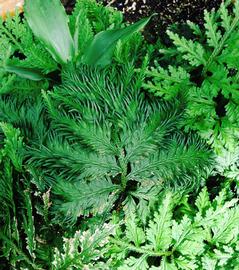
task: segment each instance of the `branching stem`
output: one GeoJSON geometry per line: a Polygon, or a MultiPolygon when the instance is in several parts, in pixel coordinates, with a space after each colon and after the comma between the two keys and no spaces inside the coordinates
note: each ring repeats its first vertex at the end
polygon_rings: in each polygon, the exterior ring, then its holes
{"type": "Polygon", "coordinates": [[[111,238],[111,242],[121,247],[138,253],[143,254],[148,254],[146,255],[154,257],[171,256],[172,254],[172,252],[170,251],[160,252],[156,252],[143,248],[136,247],[123,241],[114,239],[115,238],[111,238]]]}

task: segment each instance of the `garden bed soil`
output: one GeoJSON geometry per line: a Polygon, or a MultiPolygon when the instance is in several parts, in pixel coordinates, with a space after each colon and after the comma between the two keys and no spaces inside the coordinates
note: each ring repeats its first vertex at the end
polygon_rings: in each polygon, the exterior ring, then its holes
{"type": "Polygon", "coordinates": [[[201,24],[203,23],[203,18],[204,10],[210,10],[214,8],[217,9],[220,5],[222,1],[220,0],[105,0],[103,4],[114,7],[123,12],[126,20],[130,22],[134,22],[144,17],[150,16],[156,13],[156,16],[153,17],[150,24],[148,25],[147,30],[151,37],[151,40],[154,40],[163,33],[169,25],[180,22],[181,23],[185,22],[188,20],[201,24]]]}

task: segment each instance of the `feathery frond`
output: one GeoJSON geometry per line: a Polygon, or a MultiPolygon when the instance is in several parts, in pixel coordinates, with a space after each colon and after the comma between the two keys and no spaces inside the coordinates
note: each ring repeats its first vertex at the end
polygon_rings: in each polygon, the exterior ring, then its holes
{"type": "Polygon", "coordinates": [[[118,185],[118,194],[131,192],[130,182],[138,182],[139,186],[149,179],[162,186],[180,187],[184,190],[198,186],[197,177],[203,173],[207,174],[207,169],[210,165],[211,155],[204,143],[193,135],[186,140],[179,130],[183,117],[182,106],[178,104],[164,104],[156,99],[146,98],[141,90],[141,75],[132,71],[131,65],[115,74],[114,68],[103,71],[93,68],[82,67],[77,73],[70,69],[64,75],[63,84],[52,91],[43,93],[51,122],[50,136],[46,144],[32,147],[29,158],[31,166],[43,171],[46,181],[55,182],[52,192],[58,194],[57,184],[59,177],[65,180],[61,183],[60,193],[62,197],[61,202],[70,201],[64,204],[64,212],[69,216],[73,216],[74,220],[82,214],[94,213],[95,205],[103,204],[100,196],[93,199],[87,196],[86,200],[80,200],[82,186],[91,193],[102,194],[105,198],[111,194],[104,191],[104,185],[100,188],[103,179],[107,179],[108,186],[118,185]]]}

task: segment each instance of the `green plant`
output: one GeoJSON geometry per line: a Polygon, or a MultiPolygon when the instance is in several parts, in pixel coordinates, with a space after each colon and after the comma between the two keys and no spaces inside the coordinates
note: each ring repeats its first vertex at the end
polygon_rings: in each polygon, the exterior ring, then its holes
{"type": "Polygon", "coordinates": [[[122,226],[122,230],[117,232],[117,236],[111,239],[112,248],[111,259],[115,267],[110,269],[142,269],[140,270],[149,269],[153,270],[161,269],[237,269],[239,265],[238,256],[239,251],[238,246],[238,240],[239,234],[238,229],[239,211],[237,199],[226,201],[226,194],[223,190],[211,203],[208,191],[204,188],[200,193],[197,198],[193,206],[184,201],[184,208],[178,210],[179,200],[170,193],[166,193],[161,203],[155,212],[151,215],[146,224],[143,224],[139,216],[132,213],[125,218],[125,226],[122,226]],[[181,210],[186,207],[187,212],[181,210]]]}
{"type": "MultiPolygon", "coordinates": [[[[120,39],[127,38],[144,27],[148,22],[150,18],[143,19],[132,25],[123,28],[113,29],[108,29],[100,32],[93,36],[93,29],[90,25],[87,15],[87,11],[82,10],[88,7],[79,0],[71,19],[67,16],[65,11],[59,0],[43,2],[39,0],[34,1],[28,0],[25,3],[25,16],[28,24],[33,33],[43,45],[46,51],[48,51],[52,57],[56,67],[59,64],[64,67],[64,65],[70,62],[77,64],[81,63],[98,66],[105,66],[111,63],[116,45],[120,39]],[[68,25],[70,19],[71,26],[68,25]]],[[[8,64],[4,67],[6,71],[14,73],[21,77],[37,81],[44,79],[44,74],[39,68],[35,69],[14,65],[8,64]]],[[[87,0],[90,3],[98,5],[95,1],[87,0]]],[[[119,16],[114,16],[118,20],[119,16]]]]}
{"type": "Polygon", "coordinates": [[[8,258],[10,266],[16,266],[18,261],[23,261],[34,268],[35,270],[33,261],[35,256],[35,240],[32,209],[31,202],[27,188],[27,183],[21,183],[20,173],[22,170],[23,156],[24,146],[19,130],[15,130],[10,124],[4,123],[0,123],[1,130],[1,134],[3,133],[5,138],[0,153],[0,164],[1,168],[0,179],[0,185],[1,189],[0,198],[1,207],[0,216],[0,241],[1,247],[0,256],[8,258]],[[28,254],[22,250],[22,245],[25,245],[28,254]],[[22,240],[22,233],[25,234],[26,239],[22,240]],[[18,201],[14,198],[19,197],[18,201]]]}
{"type": "Polygon", "coordinates": [[[105,264],[105,263],[98,259],[103,258],[108,252],[109,237],[115,233],[115,225],[108,224],[104,224],[100,227],[96,228],[94,232],[90,230],[82,231],[78,231],[74,234],[72,238],[64,238],[63,250],[62,251],[58,248],[55,249],[54,255],[54,259],[52,263],[52,270],[79,269],[109,269],[105,264]]]}
{"type": "Polygon", "coordinates": [[[160,61],[146,72],[149,80],[144,86],[151,92],[168,100],[174,98],[180,93],[186,95],[187,103],[187,116],[186,123],[187,129],[198,131],[213,147],[217,154],[222,153],[224,147],[230,151],[234,150],[238,143],[238,105],[239,101],[238,96],[238,88],[239,68],[237,59],[238,57],[239,1],[225,1],[218,11],[206,12],[204,17],[205,23],[202,29],[197,25],[190,23],[188,25],[192,32],[194,38],[188,39],[172,31],[167,32],[175,47],[159,51],[165,55],[163,64],[166,58],[169,62],[168,68],[163,68],[160,61]],[[172,67],[172,60],[177,64],[172,67]]]}
{"type": "MultiPolygon", "coordinates": [[[[29,23],[17,13],[13,18],[9,15],[6,20],[0,19],[0,42],[1,46],[0,61],[0,76],[1,80],[0,89],[0,94],[17,93],[24,93],[28,95],[41,89],[47,89],[49,85],[56,82],[56,73],[59,72],[66,61],[78,62],[85,53],[90,43],[95,41],[95,37],[100,42],[111,42],[111,48],[108,52],[109,60],[115,46],[120,47],[116,43],[117,39],[126,37],[130,35],[123,43],[127,43],[127,52],[122,47],[118,52],[118,56],[117,61],[123,61],[123,58],[131,56],[133,59],[138,51],[136,49],[142,41],[137,33],[132,35],[132,33],[142,28],[148,19],[143,20],[135,25],[128,28],[123,28],[121,13],[109,8],[106,8],[92,0],[78,0],[75,7],[73,14],[69,16],[66,15],[59,1],[47,1],[47,6],[43,6],[39,1],[26,1],[26,9],[30,11],[25,13],[29,23]],[[56,36],[54,30],[55,21],[53,17],[60,17],[61,28],[58,24],[56,29],[65,29],[64,36],[62,30],[58,32],[57,37],[62,37],[60,41],[56,36]],[[115,33],[114,40],[110,39],[110,35],[105,39],[104,35],[108,35],[108,30],[115,33]],[[42,29],[43,25],[46,27],[40,32],[35,31],[42,29]],[[37,13],[44,9],[43,13],[39,14],[37,13]],[[33,27],[34,33],[32,31],[29,24],[33,27]],[[68,46],[68,53],[64,46],[68,46]],[[102,37],[96,36],[99,32],[102,37]],[[60,53],[57,48],[62,48],[60,53]],[[64,42],[68,40],[68,45],[64,42]],[[140,38],[135,39],[136,36],[140,38]],[[50,16],[46,15],[50,13],[50,16]]],[[[90,54],[85,59],[85,61],[89,61],[90,54]]],[[[98,53],[102,51],[97,47],[98,53]]]]}
{"type": "Polygon", "coordinates": [[[0,136],[1,140],[0,157],[0,189],[1,187],[0,200],[1,205],[0,214],[0,253],[1,269],[31,269],[42,270],[47,268],[52,258],[55,244],[52,238],[57,239],[57,235],[55,228],[51,227],[51,222],[48,218],[48,210],[50,206],[49,195],[49,191],[43,194],[39,194],[36,189],[33,189],[31,182],[34,183],[34,179],[31,178],[24,165],[24,161],[26,152],[26,146],[21,135],[19,129],[15,129],[11,124],[2,122],[0,125],[0,136]]]}
{"type": "Polygon", "coordinates": [[[148,22],[148,18],[127,26],[122,20],[122,14],[97,3],[93,0],[78,0],[71,15],[66,15],[59,1],[26,0],[25,5],[25,17],[18,14],[0,23],[0,201],[0,269],[72,270],[76,269],[119,270],[194,269],[209,270],[238,269],[239,239],[238,231],[239,213],[235,190],[235,182],[238,186],[238,149],[230,151],[236,143],[237,121],[234,109],[238,110],[237,97],[238,64],[233,57],[237,52],[239,1],[235,2],[234,12],[227,0],[218,12],[205,13],[205,31],[195,24],[188,23],[196,37],[192,42],[172,31],[168,33],[176,46],[164,51],[164,59],[155,63],[155,67],[147,70],[152,48],[143,42],[143,36],[138,33],[148,22]],[[196,130],[212,144],[216,153],[216,162],[208,145],[191,130],[196,130]],[[220,176],[220,187],[210,187],[211,177],[206,181],[212,173],[220,176]],[[222,115],[218,108],[222,101],[227,111],[222,115]],[[197,197],[189,192],[196,192],[204,185],[208,186],[208,190],[204,187],[197,197]],[[145,92],[144,87],[158,97],[145,92]],[[168,58],[169,54],[173,57],[175,64],[168,58]]]}
{"type": "Polygon", "coordinates": [[[194,204],[188,203],[188,196],[184,197],[168,192],[161,196],[161,202],[154,203],[154,211],[147,211],[147,220],[143,221],[137,210],[126,215],[125,219],[120,221],[118,214],[113,215],[111,222],[102,226],[93,233],[88,230],[84,232],[78,232],[71,238],[65,238],[64,243],[63,253],[56,248],[54,258],[53,269],[65,269],[66,265],[69,269],[80,268],[85,269],[124,270],[131,269],[140,270],[173,269],[177,270],[200,269],[204,270],[213,269],[229,269],[236,270],[239,265],[238,255],[239,251],[238,244],[239,230],[238,232],[239,210],[236,198],[228,201],[225,190],[222,190],[214,200],[210,201],[208,192],[205,187],[197,197],[194,204]]]}
{"type": "Polygon", "coordinates": [[[74,222],[82,215],[86,216],[90,213],[97,214],[110,210],[114,204],[126,204],[129,208],[134,202],[134,197],[140,197],[140,192],[147,194],[147,187],[154,187],[160,190],[163,186],[176,187],[183,190],[196,188],[201,175],[205,173],[211,162],[211,155],[201,140],[194,136],[190,136],[186,139],[180,132],[180,123],[183,118],[183,105],[178,104],[163,104],[156,99],[147,99],[141,91],[142,74],[136,74],[132,65],[125,67],[102,71],[98,69],[83,67],[76,73],[70,70],[63,75],[63,85],[43,94],[51,123],[47,143],[33,148],[29,154],[31,167],[37,168],[44,179],[51,186],[56,197],[55,208],[58,217],[74,222]]]}
{"type": "MultiPolygon", "coordinates": [[[[16,14],[13,18],[8,16],[5,22],[1,17],[0,20],[0,41],[1,47],[0,60],[1,64],[0,75],[1,81],[0,94],[7,94],[11,92],[18,92],[22,95],[31,93],[41,89],[47,89],[48,85],[47,81],[39,82],[31,81],[27,80],[7,71],[7,70],[11,70],[10,64],[14,69],[14,65],[20,66],[23,68],[36,70],[40,69],[44,73],[49,73],[57,69],[57,65],[51,58],[49,54],[42,45],[42,44],[36,41],[32,33],[25,20],[26,19],[21,19],[19,14],[17,11],[16,14]]],[[[26,77],[30,76],[31,80],[35,78],[30,75],[25,73],[26,77]]],[[[35,76],[39,76],[38,72],[35,76]]]]}
{"type": "Polygon", "coordinates": [[[222,154],[216,157],[216,162],[214,172],[215,170],[215,174],[223,175],[225,177],[224,184],[226,186],[235,185],[234,190],[238,197],[239,193],[239,147],[237,147],[233,152],[229,152],[225,150],[222,153],[222,154]]]}

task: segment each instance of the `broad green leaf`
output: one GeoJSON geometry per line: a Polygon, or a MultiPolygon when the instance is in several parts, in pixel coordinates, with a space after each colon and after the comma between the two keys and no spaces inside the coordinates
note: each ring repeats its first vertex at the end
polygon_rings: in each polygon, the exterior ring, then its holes
{"type": "Polygon", "coordinates": [[[5,71],[16,74],[17,75],[22,78],[28,79],[34,81],[38,81],[42,80],[46,78],[41,72],[41,71],[34,69],[22,67],[11,65],[6,65],[4,68],[5,71]]]}
{"type": "Polygon", "coordinates": [[[92,41],[82,57],[82,62],[85,64],[98,66],[105,66],[109,64],[110,64],[112,58],[113,52],[117,43],[117,41],[123,38],[127,38],[129,36],[145,27],[145,25],[149,22],[150,18],[146,18],[139,21],[132,25],[126,27],[122,29],[118,29],[110,30],[103,31],[97,34],[92,41]]]}
{"type": "Polygon", "coordinates": [[[33,32],[45,45],[48,50],[56,61],[62,64],[66,63],[72,60],[74,55],[74,44],[73,39],[70,32],[68,24],[68,19],[63,7],[59,0],[50,0],[46,1],[38,0],[25,0],[25,15],[28,23],[33,32]]]}

